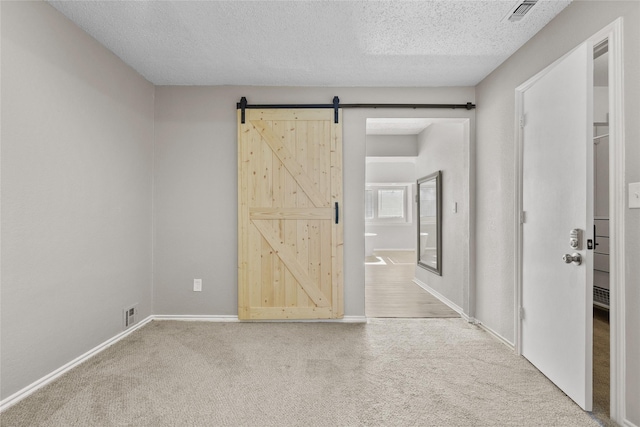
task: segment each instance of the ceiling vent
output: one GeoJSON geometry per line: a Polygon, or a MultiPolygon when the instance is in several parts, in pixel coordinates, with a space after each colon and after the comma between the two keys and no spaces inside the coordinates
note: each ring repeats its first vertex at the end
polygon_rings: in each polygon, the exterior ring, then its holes
{"type": "Polygon", "coordinates": [[[505,16],[505,20],[512,22],[517,22],[523,19],[528,12],[534,7],[538,0],[525,0],[521,2],[518,2],[512,10],[505,16]]]}

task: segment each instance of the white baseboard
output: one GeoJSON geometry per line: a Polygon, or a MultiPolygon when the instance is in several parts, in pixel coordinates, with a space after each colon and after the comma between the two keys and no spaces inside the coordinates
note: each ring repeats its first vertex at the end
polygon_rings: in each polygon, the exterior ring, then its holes
{"type": "Polygon", "coordinates": [[[152,320],[166,320],[189,321],[218,322],[239,322],[238,316],[228,315],[154,315],[152,320]]]}
{"type": "Polygon", "coordinates": [[[483,324],[482,322],[476,321],[475,324],[485,331],[512,350],[515,351],[515,344],[509,341],[505,338],[492,329],[483,324]]]}
{"type": "Polygon", "coordinates": [[[478,321],[477,319],[470,317],[463,312],[463,309],[442,295],[423,282],[414,277],[413,282],[424,289],[445,304],[458,313],[465,320],[478,326],[511,349],[515,351],[515,345],[490,328],[478,321]]]}
{"type": "Polygon", "coordinates": [[[470,323],[474,323],[474,319],[465,314],[462,308],[457,305],[422,281],[414,277],[413,282],[428,292],[436,298],[456,312],[464,319],[470,323]]]}
{"type": "Polygon", "coordinates": [[[626,419],[623,422],[623,426],[626,427],[638,427],[637,425],[626,419]]]}
{"type": "Polygon", "coordinates": [[[345,316],[341,319],[333,319],[334,322],[341,323],[367,323],[367,318],[364,316],[345,316]]]}
{"type": "Polygon", "coordinates": [[[505,338],[473,317],[469,317],[466,313],[463,312],[463,309],[423,282],[414,277],[413,282],[424,289],[445,304],[458,313],[462,318],[468,322],[478,326],[511,349],[515,351],[515,346],[505,338]]]}
{"type": "Polygon", "coordinates": [[[399,248],[376,248],[372,251],[374,252],[379,251],[396,251],[401,252],[405,251],[410,252],[415,252],[415,248],[397,249],[399,248]]]}
{"type": "Polygon", "coordinates": [[[367,318],[364,316],[344,316],[343,318],[335,319],[279,319],[269,320],[263,319],[249,320],[244,322],[261,323],[367,323],[367,318]]]}
{"type": "Polygon", "coordinates": [[[466,313],[462,312],[459,312],[460,316],[469,323],[473,324],[477,324],[478,323],[476,319],[472,317],[469,317],[466,313]]]}
{"type": "Polygon", "coordinates": [[[4,399],[0,403],[0,413],[58,378],[62,375],[94,356],[101,352],[143,326],[153,320],[153,316],[149,316],[142,321],[130,328],[122,332],[102,343],[78,357],[52,372],[4,399]]]}
{"type": "MultiPolygon", "coordinates": [[[[242,322],[270,323],[316,323],[320,322],[339,323],[366,323],[368,319],[364,316],[345,316],[340,319],[273,319],[275,320],[262,319],[243,321],[242,322]]],[[[236,316],[212,315],[154,315],[152,320],[167,320],[190,321],[219,322],[241,322],[236,316]]]]}

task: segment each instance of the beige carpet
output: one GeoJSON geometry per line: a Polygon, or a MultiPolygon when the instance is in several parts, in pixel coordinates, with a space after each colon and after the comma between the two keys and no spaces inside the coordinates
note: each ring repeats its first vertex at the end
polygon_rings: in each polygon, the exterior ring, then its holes
{"type": "Polygon", "coordinates": [[[526,361],[478,328],[459,319],[375,319],[366,324],[316,323],[225,323],[154,321],[1,414],[1,426],[365,426],[598,426],[597,422],[581,410],[526,361]]]}

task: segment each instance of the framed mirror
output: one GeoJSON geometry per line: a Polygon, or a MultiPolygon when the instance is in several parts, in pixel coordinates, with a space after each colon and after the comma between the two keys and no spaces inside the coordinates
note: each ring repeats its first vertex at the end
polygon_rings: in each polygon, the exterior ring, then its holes
{"type": "Polygon", "coordinates": [[[418,265],[438,275],[442,276],[442,210],[441,206],[442,202],[442,174],[441,170],[417,180],[418,206],[418,228],[417,261],[418,265]]]}

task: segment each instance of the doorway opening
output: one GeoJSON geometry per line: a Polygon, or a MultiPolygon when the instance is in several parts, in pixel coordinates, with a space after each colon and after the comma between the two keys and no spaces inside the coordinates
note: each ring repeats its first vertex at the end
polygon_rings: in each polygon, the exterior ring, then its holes
{"type": "MultiPolygon", "coordinates": [[[[417,265],[420,220],[416,202],[417,180],[428,174],[440,157],[448,158],[443,163],[448,167],[457,162],[460,169],[458,179],[447,188],[448,194],[460,196],[459,204],[464,196],[465,156],[461,155],[467,148],[465,129],[466,120],[419,118],[368,118],[366,126],[365,206],[365,316],[372,317],[427,318],[460,317],[459,311],[442,301],[441,296],[434,293],[418,277],[424,270],[417,265]]],[[[456,274],[450,270],[445,279],[452,279],[456,274]]],[[[461,221],[468,221],[468,215],[460,214],[461,221]]],[[[460,280],[458,285],[462,289],[464,281],[460,280]]],[[[449,168],[448,173],[457,172],[449,168]]]]}
{"type": "Polygon", "coordinates": [[[593,100],[594,188],[594,200],[593,207],[594,229],[593,297],[593,414],[605,423],[610,418],[610,327],[609,322],[610,298],[610,273],[609,252],[610,244],[609,219],[609,71],[608,39],[594,46],[593,64],[594,74],[593,100]]]}

